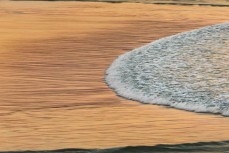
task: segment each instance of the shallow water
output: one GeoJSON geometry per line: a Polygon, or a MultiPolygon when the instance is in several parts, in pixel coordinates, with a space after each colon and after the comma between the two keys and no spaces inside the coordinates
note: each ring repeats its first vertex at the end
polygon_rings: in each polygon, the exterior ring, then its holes
{"type": "MultiPolygon", "coordinates": [[[[53,150],[35,151],[20,151],[17,153],[185,153],[189,152],[196,153],[228,153],[229,147],[229,142],[227,141],[223,141],[221,142],[206,142],[190,143],[171,145],[165,145],[145,146],[134,146],[120,147],[105,149],[61,149],[53,150]]],[[[7,152],[10,153],[15,153],[13,152],[7,152]]]]}
{"type": "Polygon", "coordinates": [[[206,141],[204,142],[229,140],[229,119],[219,115],[199,114],[158,106],[145,105],[118,97],[110,90],[104,82],[104,74],[111,62],[121,54],[159,38],[204,26],[228,21],[229,13],[229,8],[189,6],[167,6],[139,4],[119,4],[97,3],[67,2],[6,2],[0,1],[0,8],[0,85],[0,150],[34,150],[68,148],[106,148],[111,147],[165,144],[173,144],[206,141]]]}

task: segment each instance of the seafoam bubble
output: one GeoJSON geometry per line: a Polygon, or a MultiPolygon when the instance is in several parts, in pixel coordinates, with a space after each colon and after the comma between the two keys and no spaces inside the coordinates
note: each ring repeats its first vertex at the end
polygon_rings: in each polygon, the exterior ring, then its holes
{"type": "Polygon", "coordinates": [[[113,62],[106,72],[105,80],[110,87],[115,90],[117,94],[126,98],[138,101],[144,103],[167,105],[175,108],[198,112],[219,113],[226,116],[229,116],[229,22],[226,23],[214,25],[191,31],[182,33],[160,39],[142,47],[135,49],[120,56],[113,62]]]}

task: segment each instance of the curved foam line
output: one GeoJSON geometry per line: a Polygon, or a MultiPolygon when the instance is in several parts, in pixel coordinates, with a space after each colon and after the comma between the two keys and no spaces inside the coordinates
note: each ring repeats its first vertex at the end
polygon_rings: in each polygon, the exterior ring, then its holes
{"type": "Polygon", "coordinates": [[[180,109],[197,112],[219,113],[225,116],[229,116],[229,68],[228,70],[229,64],[229,22],[226,23],[209,26],[195,30],[181,33],[160,39],[142,47],[135,49],[120,56],[116,59],[114,61],[106,71],[105,81],[106,81],[110,88],[114,89],[117,94],[128,99],[135,100],[144,103],[167,105],[180,109]]]}

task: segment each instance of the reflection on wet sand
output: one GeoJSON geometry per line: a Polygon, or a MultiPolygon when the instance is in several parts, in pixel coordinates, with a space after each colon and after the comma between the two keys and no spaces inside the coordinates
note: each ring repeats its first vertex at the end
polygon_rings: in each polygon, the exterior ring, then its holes
{"type": "Polygon", "coordinates": [[[220,141],[229,139],[229,119],[218,115],[197,114],[159,106],[145,105],[118,97],[104,84],[104,71],[117,56],[132,49],[162,37],[208,25],[228,21],[229,8],[212,7],[155,5],[137,4],[119,4],[97,3],[69,2],[0,2],[0,79],[1,86],[0,91],[0,150],[12,150],[74,148],[98,148],[133,145],[152,145],[166,143],[180,143],[206,141],[220,141]]]}

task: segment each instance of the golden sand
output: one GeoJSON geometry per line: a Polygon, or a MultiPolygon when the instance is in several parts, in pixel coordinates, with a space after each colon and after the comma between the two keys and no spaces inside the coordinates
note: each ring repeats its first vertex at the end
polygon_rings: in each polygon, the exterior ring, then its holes
{"type": "Polygon", "coordinates": [[[223,7],[180,6],[125,3],[118,4],[79,2],[12,2],[0,1],[0,131],[0,150],[32,150],[66,148],[98,148],[133,145],[152,145],[166,143],[180,143],[206,141],[220,141],[229,139],[229,119],[218,115],[200,114],[152,105],[145,105],[118,97],[104,82],[104,71],[117,56],[154,40],[170,35],[204,26],[229,21],[229,8],[223,7]]]}

